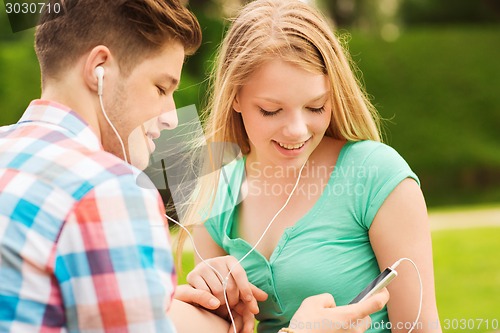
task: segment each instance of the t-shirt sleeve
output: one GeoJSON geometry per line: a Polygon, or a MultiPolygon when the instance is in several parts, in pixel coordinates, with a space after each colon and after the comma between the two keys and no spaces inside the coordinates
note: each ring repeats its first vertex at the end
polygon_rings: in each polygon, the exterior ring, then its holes
{"type": "Polygon", "coordinates": [[[363,226],[369,229],[378,211],[392,191],[406,178],[412,178],[420,185],[419,179],[399,153],[391,147],[377,142],[375,148],[368,152],[362,164],[365,171],[365,177],[360,185],[362,189],[362,195],[358,197],[358,211],[361,215],[361,222],[363,226]]]}
{"type": "Polygon", "coordinates": [[[222,239],[222,235],[223,233],[221,219],[216,218],[218,217],[214,217],[207,220],[204,225],[207,230],[212,238],[216,243],[219,247],[223,248],[222,239]]]}
{"type": "Polygon", "coordinates": [[[228,223],[232,223],[234,218],[233,213],[236,206],[243,200],[243,196],[241,193],[241,187],[245,176],[244,173],[245,160],[241,158],[230,163],[222,168],[219,179],[217,194],[210,213],[204,225],[215,242],[223,249],[223,240],[228,223]]]}

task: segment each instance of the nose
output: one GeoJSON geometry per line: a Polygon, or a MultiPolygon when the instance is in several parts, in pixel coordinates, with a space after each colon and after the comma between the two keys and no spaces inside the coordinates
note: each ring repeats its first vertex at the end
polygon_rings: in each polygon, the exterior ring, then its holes
{"type": "Polygon", "coordinates": [[[166,110],[167,111],[162,112],[162,113],[159,118],[159,123],[160,131],[166,129],[171,130],[177,127],[178,125],[178,119],[177,112],[175,104],[175,103],[172,98],[171,100],[168,104],[166,110]]]}
{"type": "Polygon", "coordinates": [[[300,140],[306,137],[308,133],[308,128],[306,118],[301,110],[290,112],[290,116],[286,120],[283,130],[285,137],[293,139],[297,139],[300,140]]]}

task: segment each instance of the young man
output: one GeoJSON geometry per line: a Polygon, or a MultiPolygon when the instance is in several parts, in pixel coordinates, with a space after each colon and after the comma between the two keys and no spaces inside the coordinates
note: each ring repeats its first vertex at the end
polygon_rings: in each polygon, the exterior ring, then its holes
{"type": "MultiPolygon", "coordinates": [[[[146,165],[160,131],[177,126],[177,117],[172,95],[178,84],[185,55],[193,53],[201,43],[201,30],[195,17],[176,0],[86,0],[60,2],[67,5],[64,15],[45,11],[36,32],[35,46],[42,73],[42,97],[31,103],[18,123],[0,129],[0,332],[176,332],[168,314],[176,283],[163,204],[157,191],[138,187],[135,177],[146,165]]],[[[209,292],[181,286],[175,296],[183,302],[175,302],[170,316],[182,327],[179,332],[195,332],[191,325],[196,315],[210,322],[210,327],[204,326],[203,331],[227,331],[229,327],[222,319],[194,309],[189,303],[212,309],[219,307],[218,300],[209,292]]],[[[383,295],[369,304],[347,310],[361,317],[380,308],[388,299],[383,295]]],[[[301,314],[309,320],[326,313],[315,311],[320,307],[333,307],[332,301],[326,296],[321,305],[306,303],[301,314]]],[[[245,323],[254,321],[248,310],[243,309],[245,323]]],[[[339,310],[336,317],[346,318],[339,310]]]]}
{"type": "Polygon", "coordinates": [[[36,31],[35,46],[42,73],[42,97],[31,103],[18,123],[0,129],[0,332],[51,332],[104,331],[169,332],[174,330],[166,314],[176,283],[162,203],[157,191],[148,190],[135,185],[139,170],[123,162],[127,159],[139,168],[145,167],[154,146],[151,140],[157,137],[162,129],[175,127],[178,123],[172,94],[178,85],[185,55],[193,53],[201,43],[201,30],[195,17],[176,0],[134,0],[122,1],[87,0],[69,3],[63,15],[45,12],[36,31]]]}

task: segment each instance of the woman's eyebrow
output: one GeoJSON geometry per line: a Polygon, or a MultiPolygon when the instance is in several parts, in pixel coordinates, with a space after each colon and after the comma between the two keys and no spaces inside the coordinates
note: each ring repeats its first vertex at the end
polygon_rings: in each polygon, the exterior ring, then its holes
{"type": "MultiPolygon", "coordinates": [[[[282,102],[274,98],[265,96],[257,96],[257,99],[260,99],[265,100],[271,102],[275,104],[281,104],[282,102]]],[[[327,95],[329,91],[326,91],[316,97],[312,98],[309,102],[315,102],[323,98],[327,95]]]]}

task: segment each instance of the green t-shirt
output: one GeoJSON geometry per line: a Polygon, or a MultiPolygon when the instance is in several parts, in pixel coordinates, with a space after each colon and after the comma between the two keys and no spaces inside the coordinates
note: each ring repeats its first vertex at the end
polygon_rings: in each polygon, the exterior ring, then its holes
{"type": "MultiPolygon", "coordinates": [[[[275,333],[282,327],[303,325],[307,327],[334,327],[341,324],[324,321],[316,323],[289,323],[294,313],[306,297],[323,293],[333,294],[337,305],[348,304],[380,271],[370,243],[368,232],[375,215],[387,197],[402,180],[409,177],[419,181],[403,158],[392,148],[382,143],[371,141],[347,142],[340,152],[337,163],[321,196],[312,208],[294,225],[285,230],[269,261],[256,250],[241,262],[250,282],[268,293],[268,300],[259,304],[260,312],[257,316],[259,333],[275,333]]],[[[248,242],[232,235],[233,224],[238,222],[235,214],[245,170],[245,158],[233,162],[224,168],[212,214],[205,225],[215,242],[229,254],[240,259],[252,248],[248,242]]],[[[368,332],[391,332],[387,327],[388,318],[386,308],[372,316],[372,329],[368,332]]]]}

